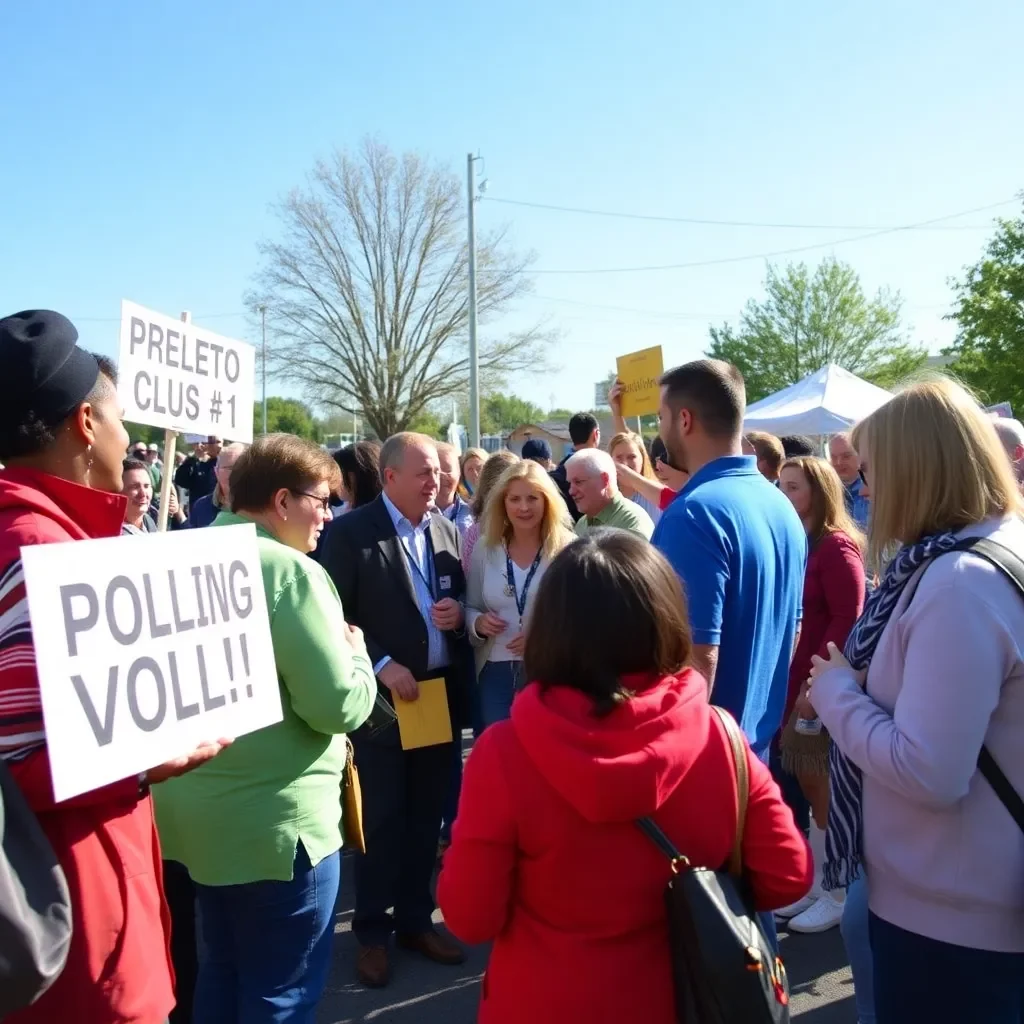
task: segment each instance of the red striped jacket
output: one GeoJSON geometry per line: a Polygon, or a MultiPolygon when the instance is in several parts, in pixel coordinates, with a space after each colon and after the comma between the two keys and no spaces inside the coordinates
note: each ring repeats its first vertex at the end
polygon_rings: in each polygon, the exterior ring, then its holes
{"type": "MultiPolygon", "coordinates": [[[[140,797],[137,779],[128,779],[58,804],[54,802],[26,595],[19,550],[26,545],[119,535],[125,499],[34,471],[8,468],[0,471],[0,754],[37,815],[66,873],[73,904],[73,938],[66,967],[54,986],[33,1006],[6,1018],[6,1024],[154,1024],[165,1020],[174,1002],[169,950],[169,920],[163,896],[160,852],[149,796],[140,797]]],[[[54,629],[55,623],[36,624],[35,629],[54,629]]]]}

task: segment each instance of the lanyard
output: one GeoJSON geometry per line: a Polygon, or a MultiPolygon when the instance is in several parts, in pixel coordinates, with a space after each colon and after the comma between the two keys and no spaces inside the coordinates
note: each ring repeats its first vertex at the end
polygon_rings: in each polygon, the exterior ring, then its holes
{"type": "Polygon", "coordinates": [[[526,577],[521,597],[516,587],[513,563],[506,545],[506,576],[507,580],[506,595],[514,597],[519,615],[521,625],[526,606],[530,586],[540,563],[543,551],[538,550],[526,577]]]}
{"type": "MultiPolygon", "coordinates": [[[[400,543],[409,564],[425,585],[432,599],[436,601],[435,591],[430,579],[424,573],[406,542],[406,538],[400,537],[400,543]]],[[[429,577],[433,578],[433,553],[429,530],[424,532],[427,561],[427,568],[429,577]]],[[[413,538],[415,540],[415,531],[413,538]]]]}

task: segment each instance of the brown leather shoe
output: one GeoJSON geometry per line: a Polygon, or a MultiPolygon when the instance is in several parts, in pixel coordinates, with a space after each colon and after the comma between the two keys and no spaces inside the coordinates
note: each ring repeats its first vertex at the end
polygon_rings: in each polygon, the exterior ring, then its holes
{"type": "Polygon", "coordinates": [[[419,953],[426,958],[436,963],[449,966],[455,966],[463,964],[467,958],[463,949],[451,939],[446,937],[434,930],[430,930],[419,934],[396,936],[397,944],[403,949],[419,953]]]}
{"type": "Polygon", "coordinates": [[[369,988],[382,988],[387,986],[390,980],[390,968],[387,948],[383,946],[369,946],[359,948],[357,960],[357,976],[360,983],[369,988]]]}

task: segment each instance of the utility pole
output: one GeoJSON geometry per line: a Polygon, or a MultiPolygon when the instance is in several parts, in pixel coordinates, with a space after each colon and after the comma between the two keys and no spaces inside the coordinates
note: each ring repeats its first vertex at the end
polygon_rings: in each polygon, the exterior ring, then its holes
{"type": "Polygon", "coordinates": [[[477,333],[477,300],[476,271],[474,162],[476,158],[471,153],[467,155],[468,244],[468,264],[469,286],[468,311],[469,322],[470,396],[470,409],[469,442],[471,447],[479,447],[480,441],[479,363],[477,333]]]}
{"type": "Polygon", "coordinates": [[[267,398],[266,391],[267,369],[266,328],[266,304],[261,304],[258,308],[261,314],[262,326],[262,433],[267,434],[267,398]]]}

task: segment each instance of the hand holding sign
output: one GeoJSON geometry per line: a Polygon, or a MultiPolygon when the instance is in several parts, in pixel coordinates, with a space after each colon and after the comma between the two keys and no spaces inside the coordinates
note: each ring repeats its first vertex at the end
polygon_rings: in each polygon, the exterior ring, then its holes
{"type": "Polygon", "coordinates": [[[190,754],[175,758],[145,772],[144,776],[146,784],[155,785],[172,778],[178,777],[203,765],[216,756],[233,742],[231,739],[223,738],[214,742],[203,742],[190,754]]]}

